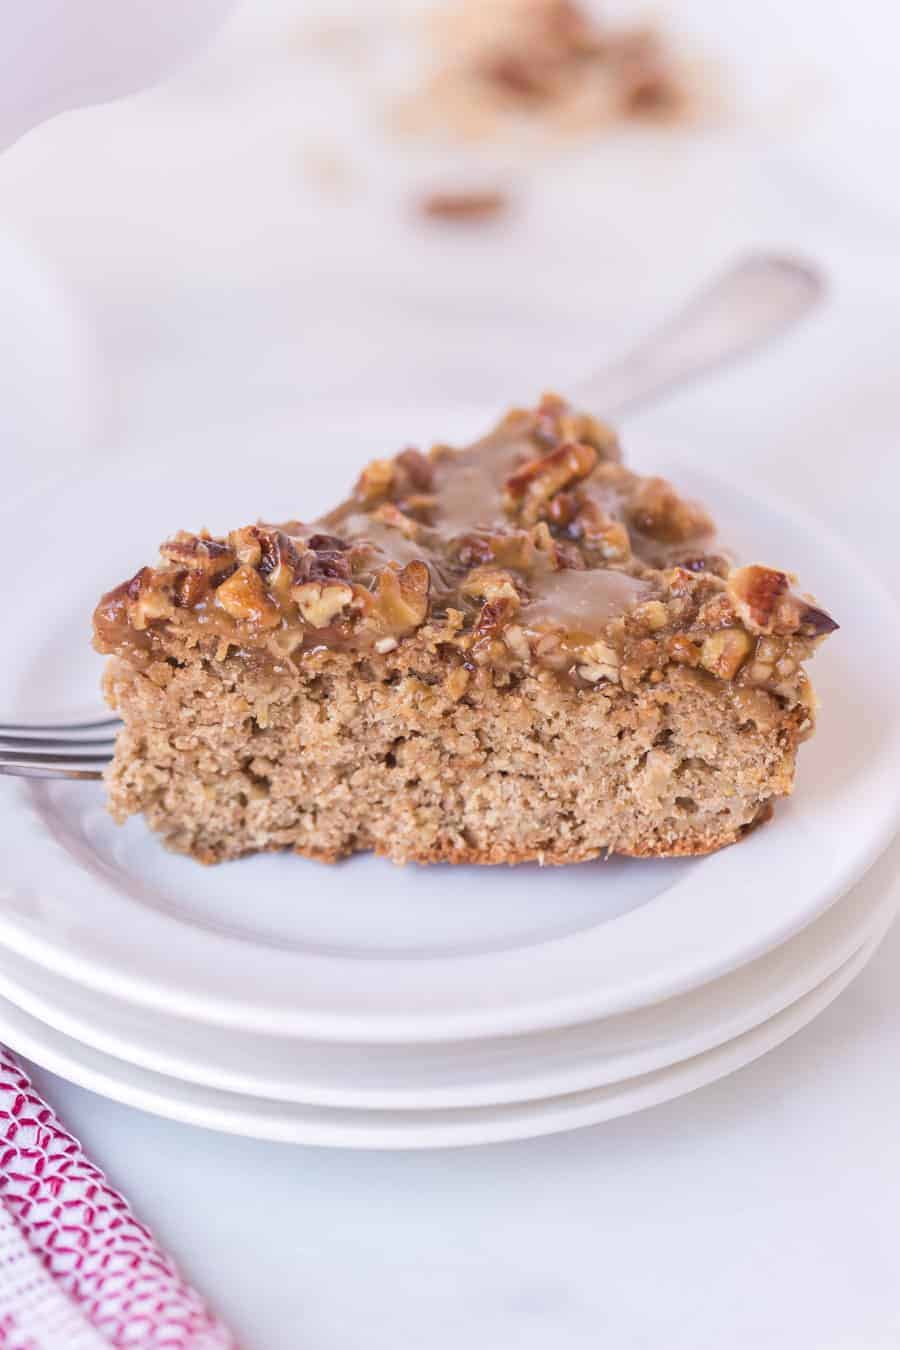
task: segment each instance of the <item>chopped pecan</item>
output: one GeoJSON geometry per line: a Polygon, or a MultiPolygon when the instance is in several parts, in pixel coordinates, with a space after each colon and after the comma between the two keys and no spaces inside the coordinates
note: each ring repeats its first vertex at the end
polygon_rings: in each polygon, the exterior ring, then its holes
{"type": "Polygon", "coordinates": [[[682,633],[677,633],[667,639],[666,648],[670,659],[677,664],[693,667],[699,663],[699,650],[695,642],[682,633]]]}
{"type": "Polygon", "coordinates": [[[173,601],[162,590],[149,590],[133,603],[130,612],[130,619],[133,627],[137,630],[143,630],[152,622],[168,618],[174,613],[173,601]]]}
{"type": "Polygon", "coordinates": [[[615,683],[620,680],[620,658],[614,647],[606,641],[598,640],[584,649],[581,663],[577,667],[578,674],[587,681],[593,683],[604,681],[615,683]]]}
{"type": "Polygon", "coordinates": [[[570,531],[582,544],[591,557],[606,562],[626,562],[631,554],[631,544],[627,529],[620,521],[614,520],[605,512],[597,502],[590,498],[582,503],[570,531]]]}
{"type": "Polygon", "coordinates": [[[297,606],[302,618],[314,628],[323,628],[328,626],[349,609],[354,600],[354,591],[352,586],[345,581],[305,581],[292,587],[290,594],[297,606]]]}
{"type": "Polygon", "coordinates": [[[277,584],[278,573],[293,575],[299,559],[299,555],[292,539],[283,530],[272,528],[260,528],[259,535],[261,554],[258,569],[263,577],[268,580],[270,585],[277,584]]]}
{"type": "Polygon", "coordinates": [[[732,680],[750,653],[754,641],[743,628],[723,628],[711,634],[704,640],[700,653],[700,664],[711,673],[724,680],[732,680]]]}
{"type": "Polygon", "coordinates": [[[751,565],[731,571],[727,584],[727,593],[741,621],[752,631],[763,634],[799,634],[812,638],[824,636],[836,630],[839,626],[827,613],[791,591],[789,574],[760,565],[751,565]]]}
{"type": "Polygon", "coordinates": [[[505,626],[514,616],[518,606],[506,596],[484,603],[473,630],[474,641],[473,648],[483,647],[487,643],[500,637],[505,626]]]}
{"type": "Polygon", "coordinates": [[[432,461],[418,449],[408,448],[396,456],[395,464],[404,476],[409,487],[418,492],[430,492],[434,485],[434,469],[432,461]]]}
{"type": "Polygon", "coordinates": [[[804,635],[815,638],[825,636],[839,629],[838,623],[825,611],[814,605],[807,603],[801,610],[799,617],[799,628],[804,635]]]}
{"type": "Polygon", "coordinates": [[[517,609],[520,604],[519,592],[511,575],[507,572],[496,568],[486,567],[477,567],[463,581],[460,586],[461,593],[470,597],[493,601],[507,598],[517,609]]]}
{"type": "Polygon", "coordinates": [[[656,541],[667,544],[683,543],[713,533],[713,524],[707,513],[699,506],[683,500],[666,480],[655,476],[638,480],[628,503],[627,512],[629,521],[638,531],[656,541]]]}
{"type": "MultiPolygon", "coordinates": [[[[567,409],[567,403],[558,395],[547,391],[542,397],[533,418],[531,433],[532,439],[545,450],[555,448],[561,441],[560,423],[567,409]]],[[[528,417],[527,413],[518,412],[518,416],[528,417]]],[[[516,416],[518,411],[514,410],[512,415],[516,416]]]]}
{"type": "Polygon", "coordinates": [[[395,472],[394,461],[390,459],[376,459],[369,462],[364,468],[355,486],[353,496],[365,507],[370,507],[389,496],[394,482],[395,472]]]}
{"type": "Polygon", "coordinates": [[[736,569],[730,575],[727,582],[727,592],[741,621],[752,631],[759,633],[770,633],[774,631],[780,602],[789,591],[790,579],[785,572],[758,565],[751,565],[736,569]]]}
{"type": "Polygon", "coordinates": [[[307,542],[307,548],[299,557],[293,569],[293,579],[295,584],[311,581],[331,579],[338,580],[350,580],[351,570],[348,547],[338,537],[322,534],[314,534],[307,542]]]}
{"type": "Polygon", "coordinates": [[[231,532],[228,536],[229,543],[234,550],[239,564],[244,564],[255,567],[259,566],[262,556],[262,548],[260,540],[260,530],[258,526],[248,526],[231,532]]]}
{"type": "Polygon", "coordinates": [[[727,594],[720,591],[703,600],[695,588],[691,593],[695,603],[700,599],[696,620],[696,629],[702,634],[734,625],[735,619],[735,609],[727,594]]]}
{"type": "Polygon", "coordinates": [[[125,593],[129,601],[136,601],[142,593],[150,589],[155,584],[154,569],[144,566],[125,584],[125,593]]]}
{"type": "Polygon", "coordinates": [[[646,630],[657,632],[664,628],[669,622],[669,615],[665,605],[660,600],[649,600],[635,607],[631,613],[631,619],[646,630]]]}
{"type": "Polygon", "coordinates": [[[280,610],[267,594],[262,580],[258,572],[245,564],[239,567],[230,578],[221,584],[215,592],[216,602],[231,618],[252,624],[262,629],[274,628],[280,621],[280,610]]]}
{"type": "Polygon", "coordinates": [[[315,533],[306,540],[307,547],[317,553],[340,553],[347,549],[347,543],[340,537],[323,533],[315,533]]]}
{"type": "Polygon", "coordinates": [[[399,532],[407,539],[414,540],[421,534],[421,527],[419,523],[407,515],[391,502],[386,502],[372,512],[372,518],[399,532]]]}
{"type": "Polygon", "coordinates": [[[428,616],[431,579],[427,564],[414,559],[398,572],[391,566],[385,567],[379,575],[375,593],[374,612],[383,627],[399,634],[409,632],[423,623],[428,616]]]}
{"type": "Polygon", "coordinates": [[[621,458],[621,451],[615,431],[607,424],[592,415],[569,412],[560,419],[561,438],[587,444],[596,450],[601,461],[618,463],[621,458]]]}
{"type": "MultiPolygon", "coordinates": [[[[535,536],[537,531],[509,530],[500,532],[493,537],[494,557],[499,565],[527,573],[534,565],[539,551],[538,541],[535,536]]],[[[546,535],[546,548],[550,548],[555,543],[546,526],[542,523],[537,529],[546,535]]]]}
{"type": "Polygon", "coordinates": [[[232,549],[220,541],[208,537],[195,535],[185,532],[180,532],[175,537],[163,543],[160,547],[161,556],[167,561],[177,564],[182,567],[199,570],[211,575],[217,574],[234,561],[235,556],[232,549]]]}
{"type": "Polygon", "coordinates": [[[495,555],[493,538],[487,535],[472,533],[457,536],[450,540],[448,546],[448,552],[466,569],[489,562],[495,555]]]}
{"type": "Polygon", "coordinates": [[[152,622],[170,617],[174,611],[174,606],[171,598],[159,584],[152,569],[146,567],[141,569],[130,581],[127,586],[128,608],[129,621],[134,629],[142,631],[152,622]]]}
{"type": "Polygon", "coordinates": [[[591,446],[573,442],[561,445],[540,458],[529,462],[506,480],[504,500],[507,511],[518,516],[524,525],[534,525],[540,518],[547,503],[560,489],[588,475],[597,463],[597,451],[591,446]]]}
{"type": "Polygon", "coordinates": [[[176,573],[173,585],[173,597],[175,605],[182,608],[191,608],[199,603],[207,594],[210,588],[210,580],[203,572],[196,570],[183,569],[176,573]]]}

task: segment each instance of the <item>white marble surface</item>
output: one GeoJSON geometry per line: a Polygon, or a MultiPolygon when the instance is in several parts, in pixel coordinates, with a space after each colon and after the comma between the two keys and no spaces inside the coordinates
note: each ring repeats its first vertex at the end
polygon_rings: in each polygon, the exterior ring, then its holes
{"type": "MultiPolygon", "coordinates": [[[[416,225],[406,207],[412,190],[470,172],[459,156],[399,150],[365,127],[372,79],[366,62],[339,80],[324,59],[312,66],[295,34],[303,8],[283,0],[247,0],[211,52],[167,86],[126,102],[68,116],[33,132],[0,159],[0,219],[65,291],[85,338],[65,360],[58,343],[39,346],[46,381],[23,393],[3,429],[5,490],[18,491],[73,460],[133,455],[186,428],[205,438],[289,427],[302,403],[339,398],[397,407],[398,434],[428,435],[417,408],[447,408],[434,434],[463,433],[488,409],[601,363],[709,271],[744,247],[775,244],[820,258],[833,279],[829,306],[775,349],[633,421],[635,443],[700,457],[767,492],[785,493],[844,533],[900,587],[895,555],[900,503],[900,277],[896,246],[900,193],[894,166],[900,107],[893,64],[900,24],[889,3],[728,6],[709,0],[661,6],[733,73],[739,105],[732,125],[689,135],[624,137],[542,164],[501,163],[522,202],[509,224],[457,235],[416,225]],[[43,416],[89,342],[92,398],[72,399],[70,416],[43,416]],[[349,164],[349,181],[332,197],[307,179],[304,162],[327,149],[349,164]]],[[[900,932],[895,931],[861,979],[812,1026],[758,1064],[689,1098],[618,1123],[542,1141],[433,1155],[355,1155],[280,1147],[221,1137],[140,1115],[37,1072],[39,1085],[239,1333],[247,1350],[386,1350],[401,1345],[638,1350],[886,1350],[900,1339],[894,1268],[900,1195],[897,1053],[900,1046],[900,932]]],[[[298,495],[322,447],[298,446],[298,495]]],[[[222,471],[253,473],[245,458],[222,471]]],[[[498,173],[482,156],[472,173],[498,173]]]]}

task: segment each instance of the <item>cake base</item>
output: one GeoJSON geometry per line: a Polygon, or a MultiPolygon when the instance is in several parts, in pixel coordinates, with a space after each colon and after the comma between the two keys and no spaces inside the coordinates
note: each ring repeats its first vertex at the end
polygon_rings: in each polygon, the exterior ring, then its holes
{"type": "Polygon", "coordinates": [[[143,671],[112,657],[105,676],[105,696],[126,720],[108,776],[110,810],[119,821],[139,811],[169,847],[210,864],[261,850],[289,849],[328,863],[357,851],[372,850],[398,863],[572,863],[611,853],[645,857],[705,854],[735,841],[770,812],[773,800],[791,792],[795,756],[807,713],[759,690],[749,707],[731,686],[694,669],[670,665],[656,684],[570,687],[546,671],[532,671],[499,687],[486,673],[450,667],[437,646],[407,645],[385,656],[328,651],[306,655],[300,670],[262,671],[237,653],[220,660],[186,644],[177,656],[143,671]]]}

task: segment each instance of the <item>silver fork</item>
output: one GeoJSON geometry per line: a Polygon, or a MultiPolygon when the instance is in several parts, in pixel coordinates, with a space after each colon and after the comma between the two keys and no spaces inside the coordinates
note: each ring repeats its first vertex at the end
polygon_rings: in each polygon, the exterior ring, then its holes
{"type": "Polygon", "coordinates": [[[121,725],[120,719],[110,716],[94,720],[54,724],[0,724],[0,775],[57,779],[99,780],[104,767],[111,760],[116,732],[121,725]]]}

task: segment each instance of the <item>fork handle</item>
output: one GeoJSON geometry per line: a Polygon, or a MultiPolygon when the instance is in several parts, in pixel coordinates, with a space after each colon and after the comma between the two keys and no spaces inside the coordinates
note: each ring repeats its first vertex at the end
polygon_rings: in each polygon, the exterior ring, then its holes
{"type": "Polygon", "coordinates": [[[575,403],[595,408],[601,415],[616,418],[626,411],[649,404],[665,394],[766,343],[808,313],[822,299],[826,288],[822,274],[812,263],[773,254],[748,255],[689,302],[683,309],[626,355],[580,384],[572,393],[575,403]]]}

